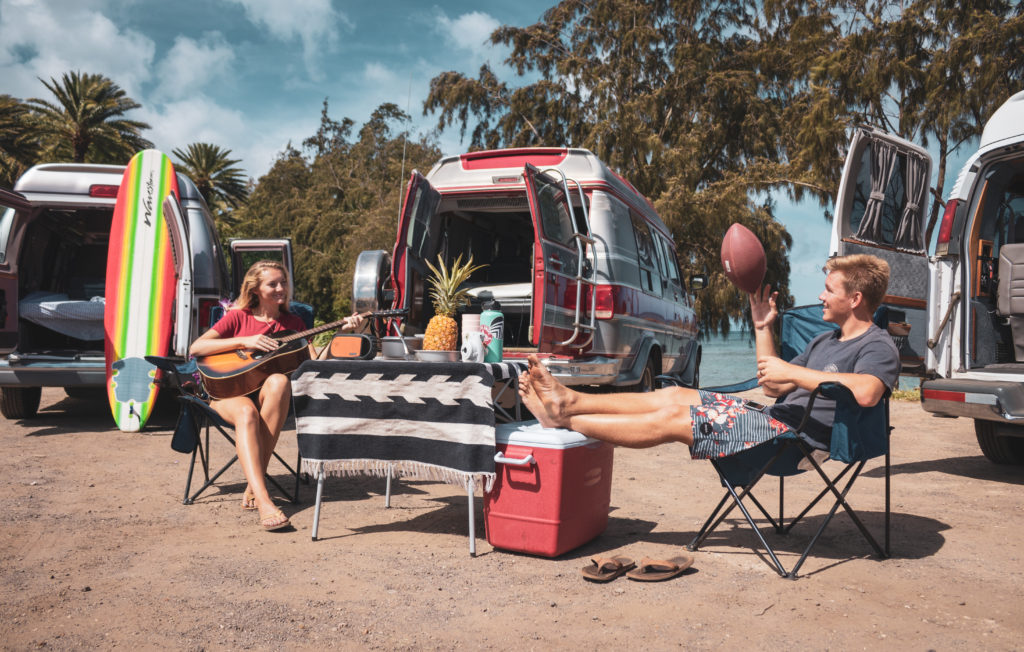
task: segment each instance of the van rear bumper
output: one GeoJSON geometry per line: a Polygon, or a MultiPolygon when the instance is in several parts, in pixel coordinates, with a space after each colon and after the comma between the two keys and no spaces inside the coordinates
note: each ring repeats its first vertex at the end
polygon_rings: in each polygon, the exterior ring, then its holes
{"type": "Polygon", "coordinates": [[[621,361],[617,359],[601,357],[596,357],[585,360],[579,360],[552,358],[545,358],[545,364],[548,370],[561,382],[566,385],[612,384],[618,377],[621,361]]]}
{"type": "Polygon", "coordinates": [[[106,386],[106,369],[105,362],[81,361],[74,362],[62,361],[37,361],[13,364],[4,359],[0,363],[0,387],[39,387],[106,386]]]}
{"type": "Polygon", "coordinates": [[[967,379],[944,379],[925,380],[921,383],[922,407],[925,411],[942,416],[961,417],[1001,422],[1017,422],[1024,419],[1024,383],[1009,381],[994,381],[967,379]]]}

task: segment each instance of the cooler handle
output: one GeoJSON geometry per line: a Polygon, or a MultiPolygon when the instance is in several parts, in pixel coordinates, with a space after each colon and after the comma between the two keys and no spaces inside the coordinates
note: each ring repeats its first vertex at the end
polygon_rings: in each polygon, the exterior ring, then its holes
{"type": "Polygon", "coordinates": [[[505,464],[519,466],[528,466],[535,463],[535,459],[533,455],[528,453],[526,457],[519,459],[507,457],[500,451],[495,454],[494,459],[495,463],[500,464],[505,464]]]}

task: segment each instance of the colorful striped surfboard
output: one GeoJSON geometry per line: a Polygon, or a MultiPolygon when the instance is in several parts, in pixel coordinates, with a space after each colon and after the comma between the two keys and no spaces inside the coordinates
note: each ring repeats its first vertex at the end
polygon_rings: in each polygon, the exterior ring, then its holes
{"type": "Polygon", "coordinates": [[[107,393],[114,418],[121,431],[136,432],[142,429],[150,415],[158,393],[159,370],[143,358],[147,355],[166,356],[169,351],[175,293],[175,272],[169,231],[164,212],[164,200],[170,192],[179,195],[175,173],[169,158],[157,150],[145,150],[135,155],[126,168],[117,197],[111,229],[107,260],[105,318],[105,352],[107,368],[107,393]]]}

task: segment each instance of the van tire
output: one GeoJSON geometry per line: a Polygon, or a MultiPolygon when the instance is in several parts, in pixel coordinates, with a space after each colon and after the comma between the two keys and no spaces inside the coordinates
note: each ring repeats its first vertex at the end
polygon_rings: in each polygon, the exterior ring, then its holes
{"type": "Polygon", "coordinates": [[[5,387],[0,389],[0,412],[8,419],[24,419],[34,417],[37,413],[41,398],[41,387],[5,387]]]}
{"type": "Polygon", "coordinates": [[[1024,434],[1024,430],[1019,427],[1005,424],[1000,424],[990,421],[976,419],[974,422],[977,440],[984,455],[992,462],[998,464],[1024,464],[1024,438],[1000,433],[1010,429],[1018,431],[1024,434]]]}
{"type": "Polygon", "coordinates": [[[654,356],[649,356],[641,375],[639,382],[631,387],[631,391],[639,393],[653,392],[656,388],[656,382],[655,378],[659,375],[659,371],[656,367],[654,356]]]}

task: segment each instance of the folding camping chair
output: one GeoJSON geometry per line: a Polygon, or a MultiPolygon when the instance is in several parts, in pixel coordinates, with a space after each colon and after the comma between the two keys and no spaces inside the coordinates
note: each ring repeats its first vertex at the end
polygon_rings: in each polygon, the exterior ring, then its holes
{"type": "MultiPolygon", "coordinates": [[[[687,548],[695,551],[734,508],[738,507],[764,547],[774,568],[781,576],[795,579],[800,568],[841,506],[879,558],[888,558],[890,549],[890,493],[889,414],[888,393],[874,407],[866,408],[859,406],[848,388],[838,383],[824,383],[812,392],[806,414],[809,415],[814,401],[822,397],[836,400],[835,417],[829,449],[803,433],[808,417],[800,425],[796,433],[787,433],[775,439],[732,456],[710,460],[727,492],[687,548]],[[847,501],[847,496],[868,460],[884,456],[885,479],[884,547],[880,545],[847,501]],[[792,569],[787,571],[755,521],[745,501],[753,504],[779,534],[787,534],[824,498],[830,495],[836,500],[792,569]],[[785,477],[806,472],[810,467],[825,486],[797,516],[787,522],[784,515],[785,477]],[[752,492],[765,475],[779,476],[779,506],[777,519],[773,517],[752,492]],[[835,476],[827,475],[818,460],[826,449],[829,457],[845,465],[835,476]]],[[[821,320],[821,305],[796,308],[784,314],[782,324],[783,357],[789,359],[796,355],[814,335],[834,326],[821,320]]]]}

